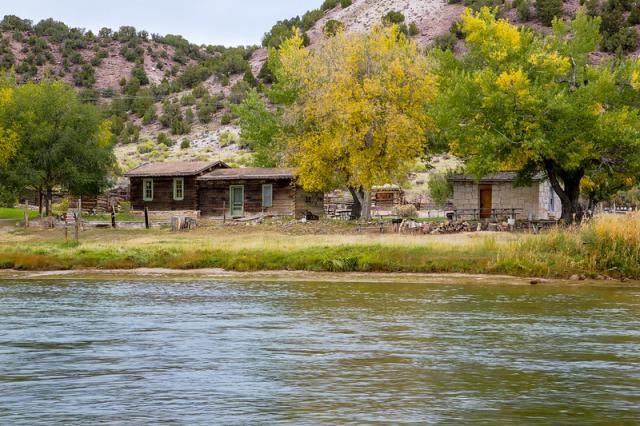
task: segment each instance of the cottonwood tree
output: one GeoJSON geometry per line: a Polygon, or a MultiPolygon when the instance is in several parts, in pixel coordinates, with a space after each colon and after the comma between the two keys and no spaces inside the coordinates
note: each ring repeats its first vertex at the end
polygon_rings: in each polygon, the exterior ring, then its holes
{"type": "Polygon", "coordinates": [[[582,213],[579,201],[582,187],[586,187],[601,200],[635,183],[640,173],[640,119],[637,107],[638,63],[631,61],[595,65],[588,62],[589,53],[596,50],[600,40],[599,31],[600,18],[590,18],[580,11],[572,22],[554,19],[552,35],[535,35],[530,29],[518,29],[504,20],[497,20],[491,10],[484,8],[476,13],[465,11],[462,25],[468,53],[460,58],[448,52],[438,53],[440,93],[434,112],[440,131],[438,136],[447,140],[453,153],[465,158],[467,170],[479,177],[489,172],[504,169],[517,170],[522,184],[526,183],[536,172],[544,172],[562,203],[562,219],[569,221],[582,213]]]}
{"type": "Polygon", "coordinates": [[[394,27],[388,28],[376,27],[368,35],[338,33],[313,50],[304,48],[302,37],[293,37],[282,45],[274,72],[276,97],[290,103],[283,114],[283,123],[291,129],[285,133],[287,160],[297,168],[298,181],[306,189],[312,191],[325,191],[343,187],[348,188],[354,199],[354,216],[366,219],[370,216],[370,191],[374,185],[399,182],[405,179],[412,161],[422,153],[427,131],[432,130],[432,121],[427,114],[427,104],[435,95],[435,83],[427,58],[418,51],[417,47],[394,27]]]}
{"type": "Polygon", "coordinates": [[[108,178],[115,165],[110,127],[110,123],[102,119],[101,113],[94,105],[81,103],[73,88],[62,82],[45,81],[39,84],[31,83],[16,87],[11,105],[6,109],[2,109],[6,125],[14,131],[19,148],[8,166],[0,174],[2,187],[11,187],[17,192],[30,189],[45,193],[46,199],[47,213],[49,213],[54,188],[66,188],[76,195],[91,195],[99,193],[108,183],[108,178]]]}
{"type": "Polygon", "coordinates": [[[8,164],[9,160],[14,156],[17,150],[19,141],[14,124],[11,122],[9,113],[14,104],[15,88],[15,83],[11,78],[0,76],[0,170],[4,169],[8,164]]]}

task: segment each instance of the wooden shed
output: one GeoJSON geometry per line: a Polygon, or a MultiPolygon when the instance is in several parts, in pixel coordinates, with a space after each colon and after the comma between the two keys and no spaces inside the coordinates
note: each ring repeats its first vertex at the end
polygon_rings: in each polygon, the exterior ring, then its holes
{"type": "Polygon", "coordinates": [[[143,210],[145,207],[153,211],[196,211],[200,209],[198,185],[198,177],[215,169],[228,168],[226,164],[220,161],[175,161],[177,162],[153,163],[147,163],[133,169],[124,175],[130,179],[130,201],[133,210],[143,210]]]}
{"type": "Polygon", "coordinates": [[[324,193],[307,192],[295,183],[295,177],[292,169],[278,168],[218,168],[197,178],[199,190],[200,209],[203,216],[220,217],[224,215],[228,217],[244,217],[261,213],[278,216],[292,216],[298,219],[303,217],[316,216],[321,217],[324,213],[324,193]]]}

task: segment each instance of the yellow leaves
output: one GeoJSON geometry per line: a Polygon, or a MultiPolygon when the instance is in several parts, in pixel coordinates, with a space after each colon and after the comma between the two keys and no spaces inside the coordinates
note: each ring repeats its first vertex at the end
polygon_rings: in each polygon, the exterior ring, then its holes
{"type": "Polygon", "coordinates": [[[399,34],[397,28],[376,27],[368,35],[339,33],[313,50],[304,49],[297,42],[284,47],[280,59],[284,70],[290,79],[300,83],[298,102],[286,111],[293,116],[292,122],[300,123],[299,132],[288,140],[288,159],[297,169],[301,184],[308,189],[326,189],[340,185],[369,189],[374,185],[397,181],[407,170],[409,162],[420,155],[426,131],[433,126],[427,114],[427,103],[435,98],[436,86],[427,57],[419,53],[414,43],[399,34]]]}
{"type": "Polygon", "coordinates": [[[596,115],[600,115],[605,112],[605,108],[604,107],[601,103],[597,102],[595,103],[594,103],[591,109],[592,114],[598,116],[596,115]]]}
{"type": "Polygon", "coordinates": [[[481,10],[475,13],[467,8],[462,16],[462,30],[466,36],[465,40],[467,44],[479,50],[486,56],[498,62],[505,60],[511,53],[520,49],[522,45],[522,37],[520,31],[514,26],[502,19],[496,20],[495,15],[495,11],[484,6],[481,10]]]}
{"type": "Polygon", "coordinates": [[[103,120],[98,127],[98,145],[101,147],[108,147],[111,143],[113,135],[111,130],[112,124],[111,120],[103,120]]]}
{"type": "Polygon", "coordinates": [[[17,147],[19,143],[19,138],[14,129],[4,128],[2,124],[2,113],[7,113],[14,103],[14,92],[12,88],[7,87],[5,88],[0,88],[0,167],[5,167],[10,159],[14,156],[17,151],[17,147]]]}
{"type": "Polygon", "coordinates": [[[532,53],[529,57],[528,61],[531,65],[535,66],[552,75],[565,75],[570,71],[571,67],[570,58],[562,55],[555,51],[539,51],[541,52],[532,53]]]}
{"type": "Polygon", "coordinates": [[[634,89],[639,90],[640,90],[640,71],[636,70],[634,70],[631,75],[631,85],[634,89]]]}
{"type": "Polygon", "coordinates": [[[529,93],[529,81],[527,77],[521,69],[519,69],[513,72],[508,72],[506,71],[499,75],[496,81],[496,84],[498,88],[506,92],[513,92],[519,97],[526,97],[529,93]]]}

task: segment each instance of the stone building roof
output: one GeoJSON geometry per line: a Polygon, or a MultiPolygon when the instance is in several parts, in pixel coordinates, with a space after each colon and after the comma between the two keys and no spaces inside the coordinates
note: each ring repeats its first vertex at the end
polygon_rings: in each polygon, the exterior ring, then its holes
{"type": "Polygon", "coordinates": [[[213,167],[219,167],[226,168],[228,167],[223,161],[173,161],[175,162],[152,163],[147,163],[139,166],[125,173],[124,176],[129,177],[153,177],[176,176],[192,176],[197,175],[213,167]]]}
{"type": "MultiPolygon", "coordinates": [[[[508,171],[508,172],[493,173],[484,176],[479,180],[475,177],[470,175],[460,174],[449,177],[450,182],[462,182],[485,183],[492,183],[511,182],[515,181],[517,176],[517,172],[508,171]]],[[[541,181],[545,179],[544,173],[540,172],[532,177],[531,181],[541,181]]]]}
{"type": "Polygon", "coordinates": [[[294,179],[294,173],[293,169],[285,168],[227,168],[225,169],[217,169],[198,178],[198,180],[240,180],[263,179],[294,179]]]}

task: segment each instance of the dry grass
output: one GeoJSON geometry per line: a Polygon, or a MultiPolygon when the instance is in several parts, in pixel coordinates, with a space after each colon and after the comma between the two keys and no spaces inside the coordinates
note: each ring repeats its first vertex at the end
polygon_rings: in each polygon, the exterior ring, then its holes
{"type": "Polygon", "coordinates": [[[64,243],[62,230],[0,232],[0,267],[23,269],[59,269],[82,268],[126,269],[140,267],[157,267],[187,269],[214,267],[242,271],[271,270],[414,272],[444,272],[495,273],[525,276],[564,277],[574,274],[640,277],[640,214],[624,216],[603,216],[580,228],[558,229],[539,235],[489,234],[483,233],[431,236],[388,234],[350,234],[346,232],[325,235],[290,235],[272,226],[249,226],[199,230],[187,233],[172,233],[167,230],[89,230],[82,233],[81,244],[64,243]]]}

